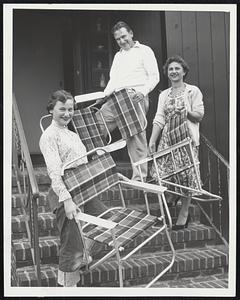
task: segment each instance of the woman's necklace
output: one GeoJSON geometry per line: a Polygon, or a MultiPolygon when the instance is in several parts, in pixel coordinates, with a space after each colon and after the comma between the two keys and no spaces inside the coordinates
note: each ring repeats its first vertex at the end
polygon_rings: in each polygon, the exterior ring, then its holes
{"type": "Polygon", "coordinates": [[[185,89],[185,84],[184,84],[179,87],[171,87],[171,91],[170,94],[174,97],[182,94],[182,93],[185,89]]]}

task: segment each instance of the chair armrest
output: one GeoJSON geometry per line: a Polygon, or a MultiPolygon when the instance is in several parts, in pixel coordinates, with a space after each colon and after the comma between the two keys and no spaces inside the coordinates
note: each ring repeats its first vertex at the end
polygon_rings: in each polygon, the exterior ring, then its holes
{"type": "Polygon", "coordinates": [[[161,194],[165,192],[168,189],[165,187],[153,184],[137,181],[131,180],[121,174],[118,174],[120,179],[121,184],[125,185],[125,186],[139,189],[144,191],[158,194],[161,193],[161,194]]]}
{"type": "Polygon", "coordinates": [[[190,145],[191,141],[191,138],[186,138],[186,139],[176,144],[165,149],[163,149],[159,151],[157,151],[149,156],[132,164],[137,167],[138,166],[153,160],[153,158],[158,158],[165,155],[170,153],[175,150],[181,147],[188,145],[190,145]]]}
{"type": "Polygon", "coordinates": [[[74,97],[77,104],[78,103],[82,103],[92,101],[97,99],[101,99],[105,97],[105,96],[104,92],[100,91],[99,92],[87,93],[88,94],[77,95],[74,97]]]}
{"type": "Polygon", "coordinates": [[[117,223],[110,221],[97,217],[87,214],[80,212],[75,216],[76,221],[77,220],[80,220],[89,223],[99,226],[109,229],[114,229],[117,224],[117,223]]]}
{"type": "Polygon", "coordinates": [[[122,139],[118,141],[117,141],[105,146],[103,146],[103,149],[107,152],[111,152],[124,148],[126,145],[126,141],[122,139]]]}

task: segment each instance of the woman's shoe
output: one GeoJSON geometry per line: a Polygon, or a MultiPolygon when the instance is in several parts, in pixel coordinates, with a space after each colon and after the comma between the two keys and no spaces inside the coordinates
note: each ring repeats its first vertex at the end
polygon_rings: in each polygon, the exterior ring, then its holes
{"type": "Polygon", "coordinates": [[[176,224],[172,226],[172,230],[177,230],[175,231],[180,230],[181,230],[188,227],[188,224],[191,218],[189,213],[185,224],[181,225],[178,225],[176,224]]]}

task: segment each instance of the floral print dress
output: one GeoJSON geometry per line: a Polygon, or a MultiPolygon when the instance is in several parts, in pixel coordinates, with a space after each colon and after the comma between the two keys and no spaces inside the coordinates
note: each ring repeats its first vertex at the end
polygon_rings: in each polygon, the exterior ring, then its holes
{"type": "MultiPolygon", "coordinates": [[[[158,147],[157,152],[170,147],[179,142],[191,137],[191,132],[188,127],[187,120],[186,95],[187,95],[185,90],[180,91],[178,94],[173,95],[171,88],[167,96],[163,109],[165,117],[165,124],[162,130],[162,135],[158,147]]],[[[192,163],[191,159],[189,155],[189,149],[185,146],[183,146],[173,151],[173,156],[169,153],[162,156],[157,159],[158,172],[161,179],[197,190],[199,189],[200,178],[199,165],[197,165],[197,175],[193,167],[185,168],[188,165],[192,163]],[[174,174],[174,169],[180,170],[185,169],[175,174],[174,174]]],[[[186,196],[192,196],[199,193],[197,192],[167,184],[165,184],[169,190],[173,190],[186,196]]],[[[199,163],[198,156],[198,150],[192,138],[193,155],[195,162],[199,163]]],[[[151,166],[150,174],[154,180],[158,181],[156,169],[154,165],[151,166]]]]}

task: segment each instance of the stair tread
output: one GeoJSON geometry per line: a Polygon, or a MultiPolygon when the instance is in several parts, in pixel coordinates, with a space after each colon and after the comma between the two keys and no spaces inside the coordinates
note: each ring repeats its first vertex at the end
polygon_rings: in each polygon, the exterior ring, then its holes
{"type": "MultiPolygon", "coordinates": [[[[198,248],[198,249],[194,248],[180,249],[176,250],[176,259],[181,259],[181,255],[185,254],[187,257],[187,254],[194,254],[203,253],[228,255],[228,249],[223,245],[213,245],[215,246],[210,246],[202,248],[198,248]]],[[[135,254],[130,257],[127,261],[132,261],[150,258],[155,257],[171,256],[171,252],[170,254],[169,251],[156,251],[158,252],[150,253],[146,253],[139,255],[140,254],[135,254]]],[[[45,270],[49,268],[56,268],[59,266],[56,264],[42,264],[41,266],[41,270],[45,270]]],[[[34,271],[34,267],[32,266],[25,266],[27,267],[22,267],[17,269],[18,272],[33,271],[34,271]]],[[[114,257],[103,263],[106,263],[116,261],[117,261],[114,257]]],[[[101,266],[97,267],[101,269],[101,266]]]]}
{"type": "MultiPolygon", "coordinates": [[[[228,261],[227,257],[228,251],[225,246],[221,245],[206,247],[197,249],[193,248],[176,250],[176,258],[173,266],[169,272],[172,273],[177,273],[196,270],[200,268],[207,269],[227,266],[228,261]],[[184,260],[187,262],[183,265],[184,260]]],[[[171,260],[171,253],[167,252],[156,252],[154,253],[147,253],[139,255],[135,254],[125,262],[123,262],[124,275],[125,280],[132,280],[136,277],[141,277],[144,269],[148,268],[147,275],[149,277],[154,276],[162,267],[167,265],[171,260]]],[[[106,284],[110,281],[116,282],[116,278],[118,270],[116,260],[117,259],[113,258],[111,260],[103,262],[99,267],[81,276],[83,286],[85,283],[90,285],[99,284],[106,284]],[[110,276],[106,276],[106,272],[113,275],[110,276]]],[[[36,280],[36,277],[33,266],[27,266],[29,267],[18,268],[17,273],[20,279],[21,285],[26,285],[31,286],[31,281],[36,280]]],[[[55,264],[49,264],[47,265],[41,265],[41,269],[42,279],[56,279],[58,266],[55,264]]]]}
{"type": "MultiPolygon", "coordinates": [[[[186,248],[193,247],[195,242],[195,247],[201,247],[206,244],[214,240],[216,234],[212,228],[208,226],[201,224],[194,223],[190,223],[189,228],[183,230],[175,231],[170,232],[170,236],[174,245],[175,249],[186,247],[186,248]]],[[[59,254],[59,236],[49,236],[39,237],[40,256],[42,260],[49,259],[53,260],[57,258],[59,254]]],[[[16,261],[22,265],[27,265],[31,264],[31,246],[29,241],[25,238],[13,240],[13,244],[16,254],[16,261]]],[[[166,236],[164,232],[161,232],[148,243],[142,247],[141,253],[149,252],[153,253],[161,249],[163,251],[169,248],[166,236]]],[[[135,248],[154,232],[157,230],[150,228],[146,231],[141,234],[130,243],[125,246],[125,252],[128,252],[135,248]]],[[[100,257],[105,253],[111,248],[109,246],[105,245],[100,252],[93,252],[93,257],[100,257]]]]}

